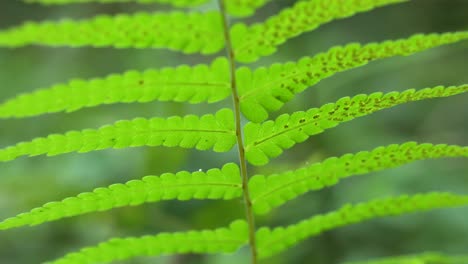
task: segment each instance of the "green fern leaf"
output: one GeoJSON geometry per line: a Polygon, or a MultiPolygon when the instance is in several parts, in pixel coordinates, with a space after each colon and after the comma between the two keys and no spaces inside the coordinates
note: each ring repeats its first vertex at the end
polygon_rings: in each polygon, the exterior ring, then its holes
{"type": "Polygon", "coordinates": [[[468,31],[441,34],[417,34],[406,39],[361,45],[356,43],[335,47],[326,52],[317,54],[313,57],[305,57],[297,62],[291,62],[283,64],[274,64],[268,68],[260,67],[253,72],[247,67],[240,68],[237,72],[237,79],[240,84],[239,89],[242,113],[250,120],[254,122],[262,122],[268,118],[268,113],[279,109],[297,94],[326,78],[343,71],[363,66],[372,61],[400,55],[406,56],[435,47],[468,39],[468,31]]]}
{"type": "Polygon", "coordinates": [[[67,84],[58,84],[51,87],[20,95],[7,101],[0,105],[0,118],[17,117],[26,117],[40,115],[46,113],[65,111],[70,112],[78,110],[84,107],[91,107],[103,104],[141,102],[147,102],[155,100],[197,103],[206,102],[213,103],[227,98],[231,93],[228,61],[224,58],[217,58],[210,66],[202,65],[191,67],[185,65],[174,68],[165,68],[161,70],[148,70],[144,72],[129,71],[121,75],[114,74],[104,78],[86,81],[77,79],[71,81],[67,84]]]}
{"type": "Polygon", "coordinates": [[[146,176],[141,180],[132,180],[124,184],[114,184],[106,188],[98,188],[91,192],[82,193],[74,197],[70,197],[58,202],[51,202],[39,207],[0,222],[0,230],[4,230],[27,225],[31,226],[64,218],[99,211],[104,211],[119,207],[128,206],[134,206],[149,202],[154,202],[165,200],[214,199],[233,199],[242,195],[241,179],[238,166],[233,163],[228,163],[221,169],[211,169],[206,172],[198,171],[191,173],[186,171],[182,171],[175,174],[169,173],[162,174],[161,176],[146,176]]]}
{"type": "Polygon", "coordinates": [[[27,142],[23,142],[0,150],[0,161],[10,161],[22,156],[34,156],[44,154],[49,156],[62,154],[76,151],[81,153],[109,148],[119,148],[145,146],[158,146],[192,148],[203,150],[212,149],[217,152],[227,152],[237,143],[234,128],[234,116],[230,109],[225,108],[217,112],[216,115],[208,114],[202,116],[188,115],[184,117],[174,116],[166,119],[160,118],[154,118],[150,119],[138,118],[131,120],[121,120],[112,125],[107,125],[97,129],[87,129],[80,131],[71,131],[64,134],[54,134],[27,142]]]}
{"type": "Polygon", "coordinates": [[[143,4],[149,3],[153,3],[170,4],[177,7],[191,7],[203,4],[209,1],[207,0],[23,0],[24,2],[29,3],[38,3],[48,5],[68,4],[81,3],[113,3],[120,2],[118,3],[125,2],[135,2],[143,4]]]}
{"type": "Polygon", "coordinates": [[[361,261],[351,262],[347,262],[344,264],[459,264],[468,263],[468,255],[448,255],[435,252],[426,252],[426,253],[410,255],[394,257],[390,257],[376,260],[361,261]]]}
{"type": "Polygon", "coordinates": [[[179,12],[150,14],[146,13],[139,13],[132,15],[122,14],[114,16],[102,15],[90,19],[77,21],[71,20],[36,22],[28,22],[23,25],[0,31],[0,46],[13,47],[19,47],[31,44],[78,47],[83,46],[127,48],[131,47],[138,48],[167,48],[188,53],[195,53],[210,54],[220,51],[224,46],[223,32],[220,13],[215,11],[204,13],[185,13],[179,12]]]}
{"type": "Polygon", "coordinates": [[[418,144],[415,142],[408,142],[400,145],[394,144],[384,147],[379,147],[371,151],[362,151],[355,154],[346,154],[340,157],[335,157],[329,158],[322,162],[313,164],[309,166],[296,170],[278,174],[274,174],[266,177],[263,175],[256,175],[251,178],[249,182],[250,195],[255,212],[259,214],[264,214],[294,198],[311,190],[317,190],[337,184],[342,179],[348,177],[399,166],[418,160],[439,158],[446,157],[468,157],[468,147],[441,144],[437,145],[427,144],[418,144]]]}
{"type": "Polygon", "coordinates": [[[259,256],[264,258],[280,252],[291,246],[292,246],[309,237],[318,235],[326,231],[334,229],[343,226],[361,222],[378,217],[399,215],[407,213],[448,207],[463,206],[468,205],[468,195],[457,195],[449,193],[435,193],[421,194],[410,196],[406,195],[402,196],[383,199],[378,199],[367,202],[354,205],[347,204],[338,210],[324,214],[315,216],[309,219],[304,220],[296,224],[286,227],[279,227],[272,230],[265,227],[258,229],[256,236],[259,256]]]}
{"type": "Polygon", "coordinates": [[[247,123],[244,129],[246,150],[246,157],[249,162],[254,165],[263,165],[268,163],[270,158],[276,157],[282,154],[283,150],[291,148],[297,143],[303,142],[311,136],[322,132],[326,129],[334,127],[344,122],[352,120],[357,117],[363,116],[404,103],[426,99],[451,96],[468,91],[468,85],[446,87],[440,86],[433,88],[426,88],[421,90],[417,90],[412,89],[401,92],[393,92],[385,94],[379,92],[368,95],[361,94],[352,98],[346,97],[342,98],[335,103],[329,103],[324,105],[319,108],[312,108],[305,112],[301,111],[296,112],[291,115],[287,114],[280,115],[275,121],[271,120],[261,123],[247,123]]]}
{"type": "Polygon", "coordinates": [[[277,46],[285,42],[289,39],[314,29],[321,25],[340,18],[345,18],[360,12],[365,12],[381,6],[408,1],[406,0],[307,0],[297,2],[293,7],[282,10],[279,14],[271,17],[263,23],[258,23],[248,27],[242,23],[235,24],[231,29],[232,41],[236,59],[241,62],[255,62],[259,57],[269,55],[275,52],[277,46]]]}
{"type": "Polygon", "coordinates": [[[227,11],[229,14],[240,17],[244,17],[249,16],[254,14],[255,10],[261,7],[271,0],[226,0],[225,2],[227,11]]]}
{"type": "Polygon", "coordinates": [[[170,233],[163,233],[153,236],[148,235],[141,237],[114,238],[106,242],[101,243],[94,247],[87,247],[78,252],[69,254],[55,261],[49,262],[49,264],[76,264],[99,263],[107,263],[113,261],[127,259],[138,256],[154,256],[166,254],[197,253],[230,253],[234,252],[240,247],[246,244],[248,236],[248,228],[247,223],[243,220],[237,220],[230,224],[229,228],[220,228],[213,230],[194,231],[170,233]]]}

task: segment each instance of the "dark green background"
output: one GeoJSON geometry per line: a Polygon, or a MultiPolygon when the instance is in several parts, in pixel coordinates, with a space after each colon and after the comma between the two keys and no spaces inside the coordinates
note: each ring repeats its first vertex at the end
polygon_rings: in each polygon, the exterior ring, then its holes
{"type": "MultiPolygon", "coordinates": [[[[236,159],[236,152],[218,153],[166,148],[135,148],[49,157],[22,158],[12,162],[0,163],[0,220],[40,205],[98,187],[166,172],[205,170],[236,159]]],[[[54,259],[68,252],[118,236],[129,236],[225,226],[232,220],[243,217],[242,201],[215,201],[165,202],[90,214],[32,227],[26,227],[0,232],[0,263],[29,264],[54,259]]],[[[468,94],[455,97],[412,103],[380,112],[339,126],[298,145],[263,168],[250,168],[250,173],[278,171],[300,167],[306,163],[361,150],[369,150],[377,146],[411,141],[468,145],[468,94]]],[[[468,254],[468,209],[458,208],[375,220],[339,229],[308,240],[275,258],[268,259],[264,263],[304,263],[331,264],[343,261],[419,252],[426,250],[468,254]]],[[[208,57],[159,50],[25,47],[17,49],[0,48],[0,100],[74,78],[91,78],[133,69],[141,70],[183,64],[204,63],[223,53],[208,57]]],[[[281,46],[275,55],[262,59],[251,67],[299,59],[341,44],[403,38],[415,33],[443,32],[468,29],[468,0],[420,0],[386,7],[327,24],[312,32],[304,34],[281,46]]],[[[324,80],[286,105],[280,113],[307,109],[348,96],[365,93],[468,83],[468,45],[467,41],[419,53],[413,56],[387,59],[324,80]]],[[[398,168],[349,179],[332,188],[304,195],[258,220],[258,224],[274,226],[291,224],[318,213],[334,209],[345,203],[392,195],[430,191],[450,191],[468,194],[468,168],[466,160],[460,158],[417,162],[398,168]]],[[[61,133],[69,130],[98,127],[118,120],[139,117],[182,115],[186,113],[208,113],[225,106],[230,106],[230,100],[221,103],[196,105],[169,103],[123,104],[91,108],[68,114],[61,113],[16,120],[0,120],[0,147],[52,133],[61,133]]],[[[0,5],[0,28],[7,28],[27,20],[58,19],[68,17],[83,18],[102,13],[166,10],[168,6],[119,4],[107,5],[81,5],[45,7],[24,4],[18,1],[3,1],[0,5]]],[[[125,263],[247,263],[248,253],[245,249],[235,254],[205,257],[187,256],[135,259],[125,263]]],[[[248,22],[260,21],[295,1],[277,0],[262,8],[256,17],[247,19],[248,22]]],[[[216,8],[212,3],[207,9],[216,8]]]]}

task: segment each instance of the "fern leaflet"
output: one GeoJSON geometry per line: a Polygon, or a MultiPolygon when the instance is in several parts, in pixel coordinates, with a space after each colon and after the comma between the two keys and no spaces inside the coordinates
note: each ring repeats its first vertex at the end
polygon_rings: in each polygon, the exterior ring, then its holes
{"type": "Polygon", "coordinates": [[[191,7],[203,4],[209,1],[207,0],[23,0],[24,2],[31,3],[38,3],[48,5],[68,4],[81,3],[103,3],[126,2],[135,2],[143,4],[149,3],[153,3],[170,4],[176,7],[191,7]]]}
{"type": "Polygon", "coordinates": [[[468,157],[468,147],[441,144],[437,145],[427,144],[418,144],[415,142],[408,142],[401,145],[393,144],[386,147],[378,147],[371,151],[362,151],[355,154],[346,154],[340,157],[331,157],[322,162],[313,164],[309,166],[292,171],[267,176],[261,175],[256,175],[251,178],[249,182],[249,188],[254,209],[257,214],[264,214],[275,208],[296,197],[311,190],[317,190],[337,184],[342,179],[348,177],[399,166],[418,160],[439,158],[446,157],[468,157]]]}
{"type": "Polygon", "coordinates": [[[191,173],[186,171],[182,171],[175,174],[169,173],[165,173],[160,176],[146,176],[139,180],[132,180],[124,184],[113,184],[106,188],[98,188],[91,192],[82,193],[74,197],[69,197],[59,202],[51,202],[39,207],[0,222],[0,230],[4,230],[27,225],[35,225],[60,219],[92,212],[109,210],[114,208],[126,206],[135,206],[143,203],[177,199],[178,200],[201,199],[233,199],[242,195],[241,181],[238,166],[233,163],[228,163],[221,169],[211,169],[206,172],[198,171],[191,173]]]}
{"type": "Polygon", "coordinates": [[[429,210],[439,208],[468,205],[468,196],[449,193],[435,193],[421,194],[410,196],[405,195],[397,197],[381,199],[377,199],[354,205],[347,204],[338,210],[310,218],[293,225],[284,228],[280,227],[271,230],[265,227],[259,229],[256,234],[258,246],[258,250],[260,257],[267,257],[280,252],[291,246],[292,246],[309,237],[318,235],[326,231],[347,225],[352,224],[379,217],[399,215],[412,212],[429,210]]]}
{"type": "Polygon", "coordinates": [[[154,118],[150,119],[138,118],[131,120],[121,120],[112,125],[107,125],[97,129],[87,129],[80,131],[70,131],[64,134],[54,134],[27,142],[23,142],[0,150],[0,161],[10,161],[22,156],[34,156],[44,154],[50,156],[73,152],[87,152],[109,148],[119,148],[145,146],[158,146],[192,148],[203,150],[212,149],[217,152],[225,152],[230,150],[236,143],[234,127],[234,116],[230,109],[225,108],[217,112],[216,115],[208,114],[202,116],[188,115],[183,117],[175,116],[166,119],[160,118],[154,118]]]}
{"type": "Polygon", "coordinates": [[[468,255],[448,255],[435,252],[426,252],[426,253],[410,255],[394,257],[390,257],[376,260],[361,261],[351,262],[347,262],[344,264],[425,264],[423,263],[431,264],[429,263],[438,264],[459,264],[468,263],[468,255]]]}
{"type": "Polygon", "coordinates": [[[248,232],[247,223],[243,220],[238,220],[231,223],[228,228],[220,228],[213,230],[194,231],[170,233],[163,233],[153,236],[148,235],[141,237],[114,238],[106,242],[101,243],[94,247],[87,247],[78,252],[68,254],[62,258],[47,264],[70,264],[105,263],[118,260],[122,260],[138,256],[154,256],[166,254],[195,253],[230,253],[235,251],[247,242],[248,232]]]}
{"type": "Polygon", "coordinates": [[[77,21],[71,20],[36,22],[28,22],[19,26],[0,31],[0,46],[13,47],[19,47],[31,44],[78,47],[83,46],[129,48],[167,48],[188,53],[194,53],[211,54],[220,51],[224,46],[220,13],[213,11],[205,13],[185,13],[181,12],[163,13],[137,13],[132,15],[122,14],[114,16],[102,15],[90,19],[77,21]]]}
{"type": "Polygon", "coordinates": [[[258,23],[248,27],[242,23],[238,23],[233,26],[231,30],[233,46],[235,53],[235,58],[241,62],[254,62],[260,57],[269,55],[275,52],[277,46],[285,42],[289,39],[314,29],[321,25],[340,18],[345,18],[353,15],[359,12],[364,12],[383,6],[408,1],[406,0],[307,0],[303,1],[299,1],[292,7],[284,9],[277,15],[271,17],[263,23],[258,23]]]}
{"type": "Polygon", "coordinates": [[[250,120],[254,122],[262,122],[268,118],[268,113],[278,110],[298,93],[326,78],[340,72],[362,66],[372,61],[400,55],[409,55],[435,47],[468,39],[468,31],[439,34],[418,34],[405,39],[375,43],[370,43],[363,46],[356,43],[335,47],[326,52],[318,54],[311,58],[306,56],[297,62],[291,62],[283,64],[274,64],[268,68],[263,67],[256,69],[253,73],[248,67],[243,67],[238,70],[236,76],[239,83],[241,107],[243,114],[250,120]]]}
{"type": "Polygon", "coordinates": [[[280,115],[275,121],[271,120],[261,123],[247,123],[244,129],[245,135],[246,157],[249,162],[254,165],[263,165],[268,163],[270,158],[279,156],[284,150],[292,147],[297,143],[305,141],[309,136],[321,133],[326,129],[334,127],[344,122],[352,120],[357,117],[363,116],[404,103],[409,102],[432,98],[445,97],[462,93],[468,91],[468,85],[446,87],[440,86],[433,88],[428,88],[417,90],[412,89],[401,92],[392,92],[385,94],[379,92],[368,95],[361,94],[352,98],[346,97],[341,98],[335,103],[329,103],[324,105],[319,108],[312,108],[305,112],[301,110],[290,115],[286,114],[280,115]]]}
{"type": "Polygon", "coordinates": [[[70,112],[78,110],[84,107],[91,107],[103,104],[141,102],[147,102],[155,100],[196,103],[207,102],[211,103],[226,99],[230,94],[228,61],[224,58],[218,58],[209,65],[199,65],[191,67],[185,65],[174,68],[165,68],[161,70],[148,70],[144,72],[130,71],[120,75],[114,74],[104,78],[98,78],[87,81],[76,79],[71,81],[67,84],[58,84],[51,87],[20,95],[7,101],[0,105],[0,118],[36,116],[42,114],[63,111],[70,112]]]}

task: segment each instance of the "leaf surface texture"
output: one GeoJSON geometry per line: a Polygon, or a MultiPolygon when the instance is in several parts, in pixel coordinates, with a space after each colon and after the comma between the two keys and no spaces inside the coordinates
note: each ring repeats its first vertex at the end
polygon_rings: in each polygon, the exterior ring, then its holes
{"type": "Polygon", "coordinates": [[[115,238],[109,240],[101,243],[94,247],[90,247],[84,248],[78,252],[68,254],[62,258],[47,264],[77,264],[106,263],[114,261],[127,259],[138,256],[155,256],[165,254],[200,253],[232,253],[247,242],[248,232],[247,222],[241,220],[237,220],[230,224],[229,228],[220,228],[213,230],[192,231],[171,233],[161,233],[157,235],[148,235],[141,237],[115,238]]]}
{"type": "Polygon", "coordinates": [[[392,92],[385,94],[379,92],[368,95],[362,94],[352,97],[344,97],[340,99],[335,103],[329,103],[324,105],[319,108],[313,108],[306,111],[299,111],[292,114],[284,114],[277,117],[275,121],[271,120],[261,123],[247,123],[244,129],[245,135],[246,157],[249,162],[254,165],[263,165],[268,163],[270,159],[278,156],[283,153],[283,150],[291,148],[296,144],[305,141],[312,135],[321,133],[325,130],[336,126],[344,122],[404,103],[433,98],[447,97],[468,91],[468,85],[446,87],[440,86],[432,88],[427,88],[419,90],[411,89],[401,92],[392,92]]]}
{"type": "Polygon", "coordinates": [[[220,51],[224,46],[223,32],[220,13],[215,11],[203,13],[185,13],[176,11],[169,13],[138,13],[130,15],[122,14],[114,16],[102,15],[93,18],[76,21],[71,19],[58,21],[32,22],[0,31],[0,46],[13,47],[20,47],[32,44],[52,46],[63,46],[80,47],[85,46],[127,48],[166,48],[187,53],[194,53],[211,54],[220,51]]]}
{"type": "Polygon", "coordinates": [[[191,173],[186,171],[182,171],[175,174],[169,173],[162,174],[161,176],[146,176],[139,180],[132,180],[124,184],[114,184],[106,188],[98,188],[91,192],[82,193],[74,197],[69,197],[59,202],[51,202],[27,212],[5,220],[0,223],[0,230],[4,230],[27,225],[35,225],[68,217],[80,215],[87,213],[99,211],[105,211],[124,206],[134,206],[149,202],[155,202],[165,200],[214,199],[233,199],[242,195],[241,180],[238,166],[233,163],[228,163],[221,169],[211,169],[206,172],[198,171],[191,173]]]}
{"type": "Polygon", "coordinates": [[[348,17],[360,12],[366,12],[378,7],[403,2],[407,0],[306,0],[297,2],[292,7],[284,9],[278,14],[271,17],[262,23],[258,23],[248,26],[242,23],[234,24],[231,30],[232,40],[236,59],[241,62],[253,62],[261,57],[270,55],[276,51],[276,47],[284,43],[289,39],[314,29],[321,25],[337,19],[348,17]]]}
{"type": "Polygon", "coordinates": [[[403,39],[363,45],[354,43],[343,46],[336,46],[326,52],[320,53],[312,57],[305,57],[298,61],[281,64],[277,63],[267,68],[261,67],[253,71],[246,67],[239,68],[236,74],[238,82],[242,113],[250,120],[254,122],[261,122],[267,119],[270,112],[278,110],[287,102],[291,101],[294,96],[324,79],[343,71],[363,66],[372,61],[397,56],[406,56],[432,48],[468,39],[468,31],[439,34],[419,34],[403,39]]]}
{"type": "Polygon", "coordinates": [[[412,196],[405,195],[391,198],[377,199],[353,205],[348,204],[337,210],[324,214],[315,216],[309,219],[304,220],[296,224],[285,227],[279,227],[272,230],[265,227],[259,229],[256,234],[258,246],[258,250],[260,257],[267,257],[279,253],[309,237],[316,236],[326,231],[351,224],[358,223],[375,218],[386,216],[391,216],[420,211],[425,211],[433,209],[468,205],[468,196],[449,193],[436,193],[420,194],[412,196]]]}
{"type": "Polygon", "coordinates": [[[196,103],[206,102],[210,103],[217,102],[226,98],[231,94],[228,63],[225,58],[218,58],[209,65],[200,64],[192,67],[185,65],[174,68],[166,68],[159,70],[147,70],[143,72],[129,71],[123,74],[112,74],[105,78],[97,78],[90,80],[75,79],[65,84],[58,84],[51,87],[19,95],[0,104],[0,118],[16,117],[16,118],[33,116],[60,111],[72,112],[82,108],[115,103],[149,102],[154,100],[196,103]]]}
{"type": "Polygon", "coordinates": [[[233,112],[227,108],[217,111],[216,115],[208,114],[202,116],[188,115],[183,117],[175,116],[166,119],[160,118],[147,119],[143,118],[136,118],[132,120],[121,120],[112,125],[107,125],[97,129],[87,129],[80,131],[70,131],[64,134],[54,134],[27,142],[23,142],[0,150],[0,161],[10,161],[22,156],[34,156],[44,154],[50,156],[73,152],[81,153],[110,148],[120,148],[146,146],[158,146],[192,148],[203,150],[212,149],[217,152],[225,152],[230,150],[236,143],[233,112]]]}
{"type": "Polygon", "coordinates": [[[434,159],[446,157],[468,157],[468,146],[449,145],[443,144],[435,145],[427,143],[421,144],[414,142],[408,142],[400,145],[394,144],[385,147],[381,146],[369,151],[363,151],[353,154],[348,153],[340,157],[331,157],[322,162],[317,163],[295,170],[266,176],[262,175],[254,175],[249,182],[249,188],[254,211],[259,214],[264,214],[268,212],[272,209],[294,199],[298,196],[312,190],[317,190],[338,184],[340,180],[354,175],[358,175],[400,166],[414,161],[426,159],[434,159]]]}

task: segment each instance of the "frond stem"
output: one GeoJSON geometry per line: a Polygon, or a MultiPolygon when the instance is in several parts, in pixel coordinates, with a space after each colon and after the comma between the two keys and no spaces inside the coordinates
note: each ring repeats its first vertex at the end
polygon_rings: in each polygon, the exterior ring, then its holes
{"type": "Polygon", "coordinates": [[[218,0],[218,3],[222,18],[227,55],[230,65],[230,74],[232,94],[233,104],[235,116],[236,128],[236,133],[241,175],[242,179],[242,185],[245,208],[246,219],[249,227],[249,244],[251,252],[251,264],[257,264],[257,250],[255,238],[255,222],[250,195],[248,187],[248,183],[247,162],[246,162],[241,123],[240,101],[237,88],[235,72],[236,68],[234,56],[229,29],[229,26],[224,0],[218,0]]]}

